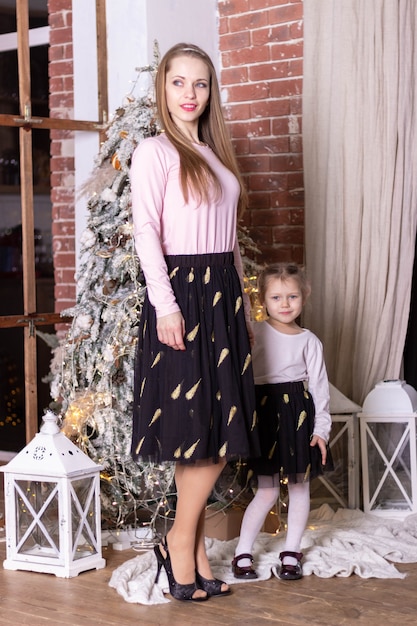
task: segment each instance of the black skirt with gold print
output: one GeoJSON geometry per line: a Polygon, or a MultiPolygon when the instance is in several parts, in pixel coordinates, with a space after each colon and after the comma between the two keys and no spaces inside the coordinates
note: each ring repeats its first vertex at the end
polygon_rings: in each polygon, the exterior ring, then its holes
{"type": "Polygon", "coordinates": [[[255,390],[257,402],[258,428],[262,452],[261,457],[250,461],[248,466],[258,475],[270,475],[279,474],[281,480],[287,480],[292,483],[308,481],[322,474],[324,470],[331,472],[334,468],[329,446],[327,446],[327,459],[325,467],[321,463],[321,453],[317,444],[313,448],[310,444],[314,429],[315,411],[314,401],[310,392],[306,390],[303,381],[256,385],[255,390]]]}
{"type": "Polygon", "coordinates": [[[159,342],[156,331],[156,317],[154,308],[146,296],[140,322],[135,368],[134,403],[132,455],[135,460],[158,462],[165,461],[177,461],[185,464],[204,459],[212,460],[256,457],[260,453],[258,437],[254,387],[249,340],[246,326],[240,282],[231,252],[199,255],[166,256],[166,260],[173,290],[185,321],[185,351],[177,351],[159,342]]]}

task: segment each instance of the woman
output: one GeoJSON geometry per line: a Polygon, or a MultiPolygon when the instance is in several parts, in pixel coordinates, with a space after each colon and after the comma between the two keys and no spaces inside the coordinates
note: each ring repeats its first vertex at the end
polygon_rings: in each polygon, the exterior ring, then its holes
{"type": "Polygon", "coordinates": [[[177,497],[175,521],[162,545],[154,547],[159,571],[163,565],[168,577],[171,595],[180,600],[200,601],[230,593],[229,586],[213,577],[205,550],[204,537],[205,506],[215,483],[229,459],[259,455],[249,336],[249,307],[243,303],[242,266],[236,234],[237,212],[246,206],[246,196],[222,114],[219,89],[213,65],[206,53],[193,44],[178,44],[169,50],[161,60],[156,79],[156,103],[162,134],[142,141],[133,154],[131,169],[132,203],[135,243],[147,284],[147,293],[141,315],[135,373],[135,391],[132,452],[133,458],[153,462],[175,461],[177,497]]]}

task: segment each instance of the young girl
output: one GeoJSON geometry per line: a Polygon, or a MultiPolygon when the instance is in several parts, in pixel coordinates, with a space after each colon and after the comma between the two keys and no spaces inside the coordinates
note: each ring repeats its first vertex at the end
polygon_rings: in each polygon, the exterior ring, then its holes
{"type": "Polygon", "coordinates": [[[253,566],[252,547],[267,514],[278,498],[280,479],[288,482],[289,507],[285,549],[280,555],[279,577],[288,580],[300,579],[302,575],[300,544],[310,511],[310,495],[309,480],[322,472],[322,466],[332,464],[326,448],[331,427],[331,418],[329,412],[329,388],[321,341],[311,332],[298,326],[297,320],[310,293],[310,288],[303,270],[295,264],[274,264],[261,271],[258,282],[259,298],[269,318],[253,325],[255,340],[253,351],[253,365],[262,454],[261,458],[251,461],[250,465],[258,479],[258,490],[247,508],[242,522],[241,533],[232,565],[234,576],[241,579],[257,578],[257,574],[253,566]]]}
{"type": "Polygon", "coordinates": [[[206,552],[204,538],[205,506],[215,483],[228,460],[259,455],[255,405],[255,397],[248,330],[250,306],[244,307],[242,262],[237,239],[237,214],[246,206],[247,198],[222,113],[220,92],[213,63],[205,52],[193,44],[180,43],[168,50],[160,62],[155,83],[157,111],[163,134],[143,140],[133,154],[131,167],[132,207],[136,248],[146,280],[147,290],[140,321],[135,373],[132,455],[136,461],[176,462],[175,478],[177,493],[175,520],[167,535],[155,549],[158,574],[164,566],[172,596],[181,601],[203,601],[212,596],[223,596],[230,593],[229,585],[213,577],[206,552]]]}

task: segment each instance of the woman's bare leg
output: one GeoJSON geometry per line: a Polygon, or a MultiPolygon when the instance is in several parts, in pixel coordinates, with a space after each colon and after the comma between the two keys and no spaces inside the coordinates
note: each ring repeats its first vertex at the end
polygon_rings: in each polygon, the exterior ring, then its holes
{"type": "MultiPolygon", "coordinates": [[[[197,565],[203,567],[205,561],[204,571],[210,573],[204,543],[204,526],[202,519],[208,498],[217,479],[226,464],[222,462],[217,464],[209,463],[200,463],[192,466],[177,464],[175,476],[177,491],[177,503],[175,519],[167,538],[173,572],[176,580],[179,584],[189,584],[195,581],[195,573],[197,565]]],[[[194,597],[200,594],[204,596],[205,592],[199,590],[194,597]]],[[[199,573],[204,576],[203,572],[199,573]]]]}
{"type": "MultiPolygon", "coordinates": [[[[205,506],[201,513],[197,527],[195,550],[195,556],[196,568],[200,575],[207,579],[213,579],[213,575],[207,556],[205,545],[205,523],[206,513],[205,506]]],[[[220,590],[225,593],[229,587],[226,583],[223,583],[220,590]]],[[[222,463],[219,469],[218,477],[224,468],[226,463],[222,463]]]]}

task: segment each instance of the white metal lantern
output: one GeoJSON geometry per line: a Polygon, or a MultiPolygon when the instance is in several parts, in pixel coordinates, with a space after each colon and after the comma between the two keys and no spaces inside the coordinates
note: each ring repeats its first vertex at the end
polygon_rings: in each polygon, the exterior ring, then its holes
{"type": "Polygon", "coordinates": [[[67,438],[58,428],[56,416],[51,412],[46,412],[39,432],[29,444],[5,466],[0,468],[5,475],[5,500],[7,557],[3,564],[5,569],[50,573],[60,577],[70,578],[84,571],[106,567],[101,553],[100,483],[99,474],[101,467],[95,463],[67,438]]]}
{"type": "Polygon", "coordinates": [[[378,383],[364,400],[362,412],[358,414],[360,424],[364,512],[393,517],[404,517],[412,513],[417,513],[417,453],[416,444],[417,392],[414,388],[400,380],[386,380],[378,383]]]}
{"type": "Polygon", "coordinates": [[[357,414],[362,408],[349,399],[330,383],[330,410],[332,422],[332,426],[329,443],[335,470],[319,475],[311,484],[311,493],[312,507],[316,502],[355,509],[359,507],[359,451],[357,443],[358,439],[358,421],[357,414]]]}

